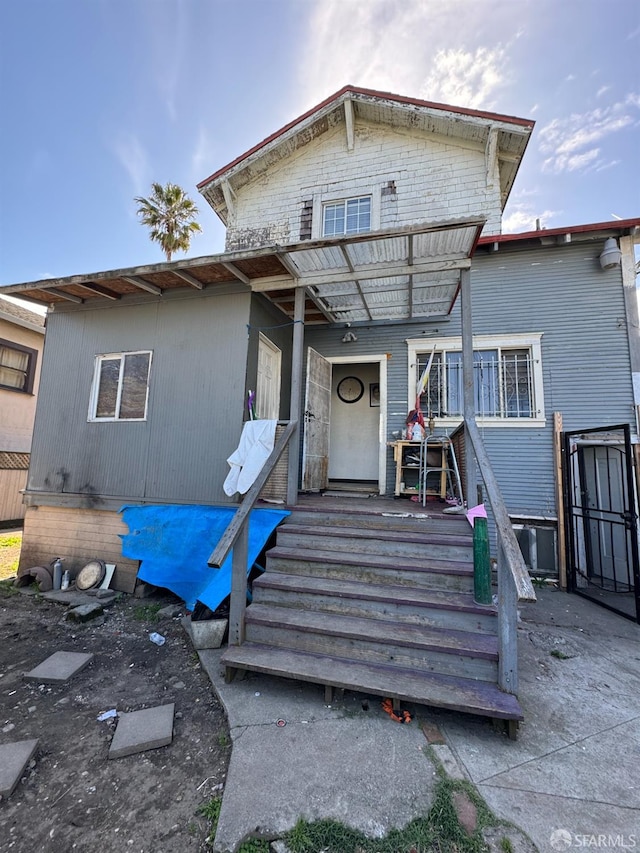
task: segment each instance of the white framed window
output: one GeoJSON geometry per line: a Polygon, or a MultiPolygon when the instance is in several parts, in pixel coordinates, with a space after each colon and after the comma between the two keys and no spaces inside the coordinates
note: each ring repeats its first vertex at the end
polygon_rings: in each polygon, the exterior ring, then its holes
{"type": "MultiPolygon", "coordinates": [[[[524,335],[500,336],[474,336],[474,384],[476,417],[482,425],[544,425],[545,421],[541,353],[541,333],[524,335]]],[[[420,402],[425,416],[431,417],[444,426],[459,422],[463,415],[462,351],[460,338],[441,338],[432,341],[428,339],[408,340],[409,370],[409,401],[413,407],[418,380],[428,363],[434,343],[436,346],[428,382],[420,402]]]]}
{"type": "Polygon", "coordinates": [[[338,200],[324,203],[322,208],[323,222],[322,237],[342,236],[368,232],[372,230],[372,199],[370,195],[338,200]]]}
{"type": "Polygon", "coordinates": [[[152,355],[151,351],[134,351],[132,352],[103,354],[96,356],[89,411],[88,421],[146,421],[150,367],[152,355]]]}

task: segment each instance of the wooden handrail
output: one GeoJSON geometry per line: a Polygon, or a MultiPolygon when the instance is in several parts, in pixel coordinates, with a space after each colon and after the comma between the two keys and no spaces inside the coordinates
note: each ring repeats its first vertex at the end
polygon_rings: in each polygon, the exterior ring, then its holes
{"type": "Polygon", "coordinates": [[[537,598],[510,520],[509,515],[482,440],[477,424],[472,420],[465,420],[464,427],[470,439],[492,509],[503,554],[512,576],[518,601],[523,602],[535,602],[537,598]]]}
{"type": "Polygon", "coordinates": [[[297,421],[290,421],[276,443],[271,453],[253,484],[247,492],[240,505],[208,560],[208,566],[215,568],[220,568],[234,545],[267,480],[281,456],[290,439],[297,427],[297,421]]]}

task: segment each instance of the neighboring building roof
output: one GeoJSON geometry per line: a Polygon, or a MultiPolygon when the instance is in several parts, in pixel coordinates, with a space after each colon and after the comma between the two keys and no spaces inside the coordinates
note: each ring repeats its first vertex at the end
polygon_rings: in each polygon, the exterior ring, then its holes
{"type": "Polygon", "coordinates": [[[11,301],[0,296],[0,318],[7,321],[32,330],[44,334],[45,330],[45,317],[38,313],[29,310],[11,301]]]}
{"type": "Polygon", "coordinates": [[[483,144],[487,143],[489,131],[493,128],[498,132],[497,151],[504,157],[501,172],[501,189],[504,203],[507,197],[534,125],[534,121],[497,113],[468,109],[348,85],[295,119],[215,172],[196,186],[225,223],[227,210],[222,183],[233,181],[232,189],[238,189],[277,162],[310,142],[341,122],[346,122],[345,113],[348,101],[354,117],[395,126],[416,128],[451,138],[460,138],[483,144]]]}
{"type": "Polygon", "coordinates": [[[540,245],[547,245],[571,242],[572,236],[582,240],[591,238],[600,239],[609,236],[620,236],[628,234],[634,237],[634,242],[640,242],[640,217],[622,220],[612,220],[604,222],[553,228],[544,228],[525,232],[482,236],[478,242],[478,246],[491,246],[495,244],[507,244],[521,242],[528,242],[540,245]]]}

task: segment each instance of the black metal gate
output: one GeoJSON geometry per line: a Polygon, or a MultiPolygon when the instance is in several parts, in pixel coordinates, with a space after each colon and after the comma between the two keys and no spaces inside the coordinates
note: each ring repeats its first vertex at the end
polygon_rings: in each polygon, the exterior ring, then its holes
{"type": "Polygon", "coordinates": [[[640,623],[640,575],[636,497],[629,425],[615,426],[564,432],[564,472],[567,542],[568,590],[589,598],[602,606],[640,623]]]}

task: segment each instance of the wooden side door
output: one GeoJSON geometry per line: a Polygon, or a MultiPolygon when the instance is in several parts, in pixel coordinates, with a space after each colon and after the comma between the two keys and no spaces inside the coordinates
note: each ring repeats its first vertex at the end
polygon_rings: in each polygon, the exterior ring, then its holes
{"type": "Polygon", "coordinates": [[[331,399],[331,363],[309,346],[307,356],[307,372],[306,379],[301,487],[303,491],[319,491],[328,487],[329,440],[331,399]]]}
{"type": "Polygon", "coordinates": [[[258,418],[271,419],[278,419],[280,406],[281,368],[281,350],[265,336],[261,332],[259,336],[256,394],[256,413],[258,418]]]}

